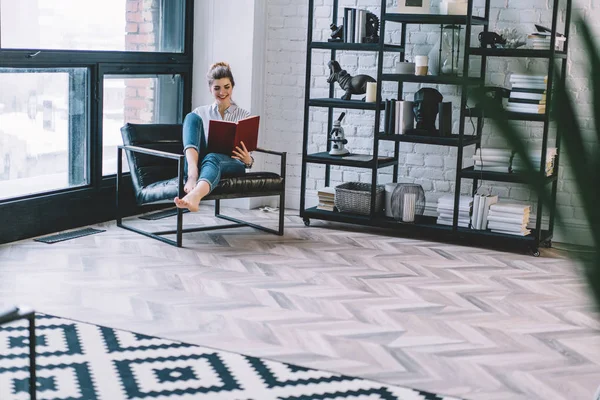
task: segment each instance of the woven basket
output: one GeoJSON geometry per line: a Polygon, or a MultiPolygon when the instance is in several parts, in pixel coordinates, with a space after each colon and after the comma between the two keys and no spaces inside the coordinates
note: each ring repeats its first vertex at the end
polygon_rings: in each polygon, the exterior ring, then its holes
{"type": "MultiPolygon", "coordinates": [[[[335,187],[335,206],[340,212],[344,212],[367,215],[370,213],[371,199],[371,184],[358,182],[346,182],[335,187]]],[[[377,185],[376,191],[375,212],[377,213],[382,212],[385,189],[384,185],[377,185]]]]}

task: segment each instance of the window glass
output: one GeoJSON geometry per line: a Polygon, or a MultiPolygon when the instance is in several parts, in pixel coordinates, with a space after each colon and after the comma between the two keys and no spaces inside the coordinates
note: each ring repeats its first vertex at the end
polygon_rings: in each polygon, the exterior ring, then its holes
{"type": "Polygon", "coordinates": [[[85,185],[89,183],[88,162],[88,117],[87,68],[26,69],[10,68],[0,68],[0,140],[0,199],[24,196],[37,193],[85,185]]]}
{"type": "Polygon", "coordinates": [[[142,51],[159,52],[183,52],[184,12],[184,0],[107,0],[97,1],[75,0],[0,0],[0,44],[3,48],[86,50],[142,51]]]}
{"type": "MultiPolygon", "coordinates": [[[[103,175],[115,174],[117,169],[117,146],[123,144],[120,128],[127,123],[177,123],[181,122],[183,98],[183,88],[181,75],[155,75],[105,75],[104,79],[103,108],[103,162],[102,167],[103,175]]],[[[123,171],[128,171],[127,160],[123,154],[123,171]]]]}

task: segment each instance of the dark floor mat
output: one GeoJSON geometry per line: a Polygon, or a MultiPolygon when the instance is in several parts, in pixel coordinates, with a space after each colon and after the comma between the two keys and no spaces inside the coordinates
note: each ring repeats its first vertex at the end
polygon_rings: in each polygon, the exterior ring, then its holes
{"type": "MultiPolygon", "coordinates": [[[[174,209],[169,209],[160,211],[142,216],[138,217],[141,219],[148,220],[156,220],[168,217],[177,215],[177,208],[172,208],[174,209]]],[[[183,213],[186,213],[190,211],[184,208],[183,213]]]]}
{"type": "Polygon", "coordinates": [[[48,236],[40,238],[34,239],[34,241],[42,242],[52,244],[58,242],[76,238],[94,234],[104,232],[106,231],[104,230],[92,228],[85,228],[83,229],[77,230],[48,236]]]}

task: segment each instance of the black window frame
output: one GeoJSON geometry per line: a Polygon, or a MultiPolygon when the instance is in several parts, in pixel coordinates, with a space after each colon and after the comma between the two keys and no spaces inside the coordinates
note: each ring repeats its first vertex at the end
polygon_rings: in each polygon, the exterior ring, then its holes
{"type": "MultiPolygon", "coordinates": [[[[183,87],[182,120],[184,115],[191,111],[193,62],[193,42],[194,0],[160,0],[161,6],[172,5],[172,15],[177,15],[177,7],[184,6],[183,53],[132,51],[55,50],[47,49],[0,49],[0,66],[7,68],[88,68],[88,78],[88,157],[90,180],[88,186],[68,188],[0,200],[0,244],[21,239],[114,219],[114,203],[115,175],[102,176],[102,156],[103,80],[105,74],[160,74],[176,74],[181,75],[183,87]]],[[[166,24],[159,33],[161,41],[173,40],[173,24],[166,24]]],[[[136,207],[133,201],[125,206],[129,214],[136,212],[136,207]]]]}

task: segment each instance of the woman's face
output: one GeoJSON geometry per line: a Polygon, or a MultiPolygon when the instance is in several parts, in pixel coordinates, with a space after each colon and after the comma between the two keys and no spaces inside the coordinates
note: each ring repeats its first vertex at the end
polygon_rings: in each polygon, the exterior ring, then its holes
{"type": "Polygon", "coordinates": [[[210,90],[214,97],[218,105],[229,106],[231,103],[231,97],[233,86],[229,78],[220,78],[222,79],[215,80],[210,87],[210,90]]]}

